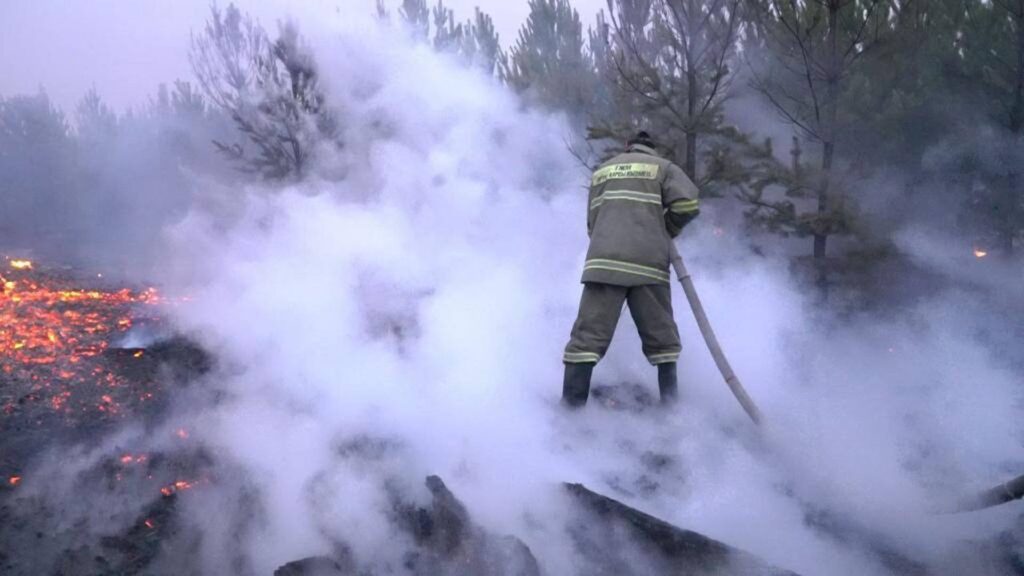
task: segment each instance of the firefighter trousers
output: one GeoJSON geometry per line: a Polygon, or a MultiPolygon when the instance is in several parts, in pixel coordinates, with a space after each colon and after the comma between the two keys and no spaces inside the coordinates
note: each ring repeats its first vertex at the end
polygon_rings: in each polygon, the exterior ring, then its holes
{"type": "Polygon", "coordinates": [[[627,303],[641,338],[643,352],[651,364],[655,365],[677,361],[681,350],[679,333],[674,318],[671,305],[671,293],[669,284],[653,284],[627,287],[587,281],[584,286],[579,309],[563,359],[565,363],[596,363],[604,356],[611,341],[623,307],[623,302],[627,303]]]}

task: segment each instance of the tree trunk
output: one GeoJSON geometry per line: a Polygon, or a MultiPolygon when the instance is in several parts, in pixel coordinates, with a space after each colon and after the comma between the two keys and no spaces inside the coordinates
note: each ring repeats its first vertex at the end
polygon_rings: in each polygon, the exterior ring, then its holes
{"type": "Polygon", "coordinates": [[[691,16],[687,20],[686,52],[685,56],[687,69],[687,117],[688,123],[686,135],[686,143],[685,172],[695,183],[697,180],[697,133],[696,122],[699,92],[696,65],[693,56],[693,47],[692,43],[697,33],[697,19],[695,15],[700,13],[699,2],[691,2],[689,8],[691,16]]]}
{"type": "MultiPolygon", "coordinates": [[[[1010,130],[1014,137],[1019,141],[1024,130],[1024,0],[1018,0],[1018,9],[1015,15],[1017,34],[1017,63],[1014,98],[1010,121],[1010,130]]],[[[1024,194],[1024,190],[1020,190],[1020,181],[1019,166],[1013,165],[1008,175],[1007,206],[1009,216],[1004,225],[1000,239],[1001,250],[1006,257],[1012,257],[1014,253],[1014,239],[1018,232],[1019,223],[1015,215],[1019,209],[1021,198],[1024,194]]]]}
{"type": "Polygon", "coordinates": [[[830,204],[829,199],[836,133],[840,71],[838,40],[838,14],[840,7],[840,0],[830,0],[828,4],[828,68],[826,72],[826,100],[824,108],[825,117],[823,129],[821,179],[817,197],[817,213],[820,225],[815,228],[813,254],[817,276],[816,282],[823,301],[828,298],[828,280],[826,256],[827,239],[830,232],[831,224],[825,225],[826,219],[830,218],[830,204]]]}
{"type": "MultiPolygon", "coordinates": [[[[829,194],[831,170],[833,161],[834,151],[834,143],[830,141],[823,142],[822,163],[821,167],[822,171],[822,179],[817,192],[817,211],[818,217],[822,219],[826,218],[829,210],[829,203],[828,198],[829,194]]],[[[816,261],[820,261],[826,258],[826,248],[828,235],[828,231],[819,229],[815,230],[814,239],[814,257],[816,261]]]]}
{"type": "Polygon", "coordinates": [[[802,171],[801,161],[802,151],[798,137],[794,135],[792,139],[791,149],[790,153],[792,161],[791,164],[791,169],[795,180],[800,180],[802,171]]]}
{"type": "Polygon", "coordinates": [[[1005,258],[1011,258],[1014,254],[1014,240],[1021,225],[1017,218],[1021,197],[1024,192],[1020,188],[1019,166],[1011,168],[1006,181],[1007,188],[1004,196],[1001,200],[1005,203],[1006,216],[1002,220],[998,237],[998,250],[1005,258]]]}
{"type": "Polygon", "coordinates": [[[688,100],[687,109],[689,125],[686,135],[686,145],[685,170],[687,174],[695,183],[697,179],[696,169],[697,157],[697,134],[695,125],[696,117],[697,83],[696,72],[691,66],[687,72],[688,92],[688,100]]]}
{"type": "Polygon", "coordinates": [[[1014,101],[1011,109],[1010,126],[1010,131],[1019,136],[1024,125],[1024,0],[1018,0],[1018,11],[1013,15],[1016,21],[1017,35],[1017,63],[1014,96],[1014,101]]]}
{"type": "MultiPolygon", "coordinates": [[[[826,257],[826,251],[828,235],[828,231],[818,227],[814,235],[814,250],[813,254],[816,278],[815,282],[821,303],[828,301],[829,291],[828,265],[826,257]]],[[[826,218],[829,209],[828,200],[831,168],[833,159],[834,145],[830,140],[823,143],[822,166],[822,181],[818,190],[817,207],[818,217],[822,219],[826,218]]]]}

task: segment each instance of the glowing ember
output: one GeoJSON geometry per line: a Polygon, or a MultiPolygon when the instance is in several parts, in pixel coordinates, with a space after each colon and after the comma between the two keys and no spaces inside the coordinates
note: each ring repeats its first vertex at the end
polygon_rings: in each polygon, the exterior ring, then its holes
{"type": "Polygon", "coordinates": [[[194,488],[197,484],[196,482],[192,482],[180,480],[169,485],[165,486],[160,489],[161,494],[165,496],[170,496],[175,493],[187,490],[194,488]]]}
{"type": "Polygon", "coordinates": [[[189,438],[189,434],[187,430],[183,428],[179,428],[175,433],[178,438],[183,439],[187,439],[189,438]]]}
{"type": "Polygon", "coordinates": [[[143,454],[139,455],[125,454],[120,458],[120,462],[127,465],[134,464],[138,464],[146,462],[148,458],[147,455],[143,454]]]}
{"type": "Polygon", "coordinates": [[[976,258],[982,258],[986,257],[989,253],[985,250],[980,248],[974,248],[973,253],[976,258]]]}
{"type": "Polygon", "coordinates": [[[145,519],[144,524],[147,528],[151,529],[155,528],[155,523],[150,519],[145,519]]]}
{"type": "Polygon", "coordinates": [[[16,486],[20,484],[22,479],[22,477],[18,476],[11,476],[9,479],[9,485],[12,486],[16,486]]]}
{"type": "Polygon", "coordinates": [[[49,406],[52,410],[81,418],[96,410],[108,416],[120,415],[124,394],[109,391],[128,387],[128,382],[108,369],[102,356],[114,339],[119,337],[132,326],[136,315],[144,309],[162,302],[161,298],[153,288],[137,292],[126,289],[113,291],[76,287],[68,280],[35,269],[29,260],[9,260],[13,270],[0,277],[0,371],[5,381],[16,382],[22,387],[17,403],[11,401],[0,407],[8,415],[27,400],[49,406]]]}
{"type": "Polygon", "coordinates": [[[140,350],[134,353],[133,352],[133,357],[136,358],[140,358],[143,356],[143,352],[144,351],[140,350]]]}

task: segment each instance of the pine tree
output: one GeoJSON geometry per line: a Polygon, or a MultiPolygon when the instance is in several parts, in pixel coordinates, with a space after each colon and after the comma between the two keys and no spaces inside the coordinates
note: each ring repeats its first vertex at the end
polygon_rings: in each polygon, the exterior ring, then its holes
{"type": "Polygon", "coordinates": [[[501,64],[501,78],[511,87],[534,103],[548,108],[566,111],[574,118],[581,121],[588,115],[596,82],[593,66],[585,48],[582,24],[578,13],[567,0],[530,0],[528,18],[520,30],[517,41],[501,64]]]}
{"type": "Polygon", "coordinates": [[[328,108],[313,55],[302,39],[295,25],[291,23],[281,25],[276,39],[272,41],[262,27],[231,4],[224,12],[211,6],[211,15],[201,35],[193,35],[189,58],[198,81],[209,101],[228,114],[254,151],[239,143],[214,142],[219,150],[238,163],[244,170],[272,180],[302,178],[308,172],[316,147],[322,143],[336,143],[337,129],[335,118],[328,108]]]}
{"type": "Polygon", "coordinates": [[[94,87],[89,89],[79,102],[76,108],[77,131],[79,139],[98,147],[103,148],[105,142],[111,140],[116,136],[118,119],[111,109],[103,101],[94,87]]]}
{"type": "Polygon", "coordinates": [[[63,113],[54,105],[45,92],[40,91],[37,95],[0,97],[0,175],[0,234],[8,245],[42,245],[50,235],[61,233],[66,223],[66,209],[71,195],[68,191],[76,180],[74,171],[75,150],[70,127],[63,113]]]}
{"type": "Polygon", "coordinates": [[[977,148],[988,152],[987,157],[977,157],[970,167],[976,185],[969,198],[964,220],[985,242],[1008,256],[1015,252],[1015,243],[1024,233],[1024,0],[994,0],[990,2],[966,2],[967,19],[963,29],[963,61],[965,74],[978,92],[978,97],[994,127],[994,132],[977,148]]]}
{"type": "Polygon", "coordinates": [[[499,38],[492,17],[475,7],[474,18],[464,24],[464,30],[459,47],[459,52],[466,60],[489,76],[495,75],[498,64],[502,56],[499,38]]]}
{"type": "MultiPolygon", "coordinates": [[[[1021,13],[1019,5],[968,0],[934,0],[900,5],[889,20],[891,30],[885,42],[876,46],[872,57],[864,60],[847,76],[844,103],[849,119],[842,138],[849,155],[862,159],[865,163],[906,174],[906,193],[898,199],[910,206],[914,197],[941,198],[951,208],[942,229],[968,235],[984,251],[1011,254],[1024,226],[1024,197],[1015,168],[1024,164],[1024,147],[1015,110],[1020,110],[1018,86],[1021,75],[1021,40],[1015,20],[1021,13]]],[[[902,206],[892,206],[895,219],[901,216],[902,206]]]]}
{"type": "MultiPolygon", "coordinates": [[[[398,12],[404,25],[413,32],[414,37],[429,44],[437,51],[456,55],[469,65],[477,68],[489,76],[494,75],[497,64],[501,57],[500,42],[492,18],[477,7],[474,12],[474,17],[463,22],[457,21],[453,10],[444,5],[443,0],[438,0],[437,4],[429,9],[426,0],[403,0],[398,12]]],[[[378,0],[377,7],[378,17],[385,20],[389,19],[389,13],[383,0],[378,0]]]]}
{"type": "MultiPolygon", "coordinates": [[[[430,28],[430,13],[425,0],[403,0],[398,12],[404,23],[413,31],[417,38],[425,41],[429,38],[430,28]]],[[[382,8],[378,6],[379,12],[382,8]]]]}
{"type": "MultiPolygon", "coordinates": [[[[810,191],[814,206],[811,212],[800,214],[793,210],[795,229],[813,237],[813,255],[817,270],[817,282],[824,295],[827,289],[826,247],[829,236],[845,232],[850,222],[843,188],[837,185],[834,168],[837,146],[848,119],[843,113],[845,81],[870,51],[892,32],[891,19],[895,13],[888,0],[759,0],[752,5],[756,10],[748,47],[756,72],[753,85],[773,108],[805,137],[819,146],[820,165],[814,177],[817,183],[809,190],[803,186],[797,189],[810,191]]],[[[796,200],[805,197],[790,189],[788,193],[796,200]]]]}
{"type": "Polygon", "coordinates": [[[616,152],[627,137],[640,128],[652,133],[666,151],[701,188],[705,195],[720,195],[733,185],[743,186],[742,174],[734,171],[736,146],[744,137],[725,122],[722,109],[736,71],[736,45],[739,32],[742,6],[738,0],[613,0],[609,4],[610,15],[599,14],[596,27],[590,34],[590,49],[604,89],[597,92],[598,102],[589,125],[589,137],[592,141],[610,143],[603,155],[616,152]]]}

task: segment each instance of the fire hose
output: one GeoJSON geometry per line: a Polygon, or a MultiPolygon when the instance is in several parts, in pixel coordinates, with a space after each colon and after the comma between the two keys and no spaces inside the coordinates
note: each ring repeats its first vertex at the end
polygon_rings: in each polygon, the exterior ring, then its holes
{"type": "MultiPolygon", "coordinates": [[[[732,393],[751,420],[757,425],[762,424],[762,415],[757,406],[749,395],[730,365],[720,345],[701,302],[691,277],[674,242],[669,242],[669,248],[671,265],[684,292],[695,318],[697,325],[718,369],[732,393]]],[[[953,512],[965,512],[982,510],[1024,498],[1024,474],[1010,481],[981,492],[961,502],[953,512]]]]}
{"type": "Polygon", "coordinates": [[[671,263],[688,301],[704,340],[718,368],[726,383],[744,410],[754,423],[760,425],[762,418],[760,411],[739,380],[723,352],[697,293],[690,275],[681,256],[673,241],[669,245],[671,263]]]}

